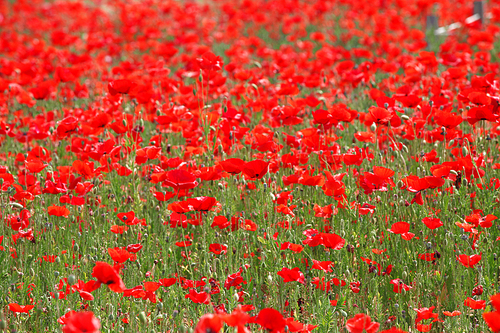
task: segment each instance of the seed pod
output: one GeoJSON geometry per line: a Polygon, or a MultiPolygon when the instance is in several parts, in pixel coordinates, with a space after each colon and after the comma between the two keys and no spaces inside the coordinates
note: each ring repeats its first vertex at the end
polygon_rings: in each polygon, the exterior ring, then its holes
{"type": "Polygon", "coordinates": [[[146,324],[147,322],[147,318],[145,312],[143,311],[144,312],[140,312],[138,316],[139,321],[143,324],[146,324]]]}
{"type": "Polygon", "coordinates": [[[76,283],[76,277],[73,275],[69,275],[67,279],[68,285],[72,286],[73,285],[76,283]]]}
{"type": "Polygon", "coordinates": [[[161,302],[157,303],[156,308],[159,312],[160,311],[163,309],[163,304],[164,303],[161,302]]]}

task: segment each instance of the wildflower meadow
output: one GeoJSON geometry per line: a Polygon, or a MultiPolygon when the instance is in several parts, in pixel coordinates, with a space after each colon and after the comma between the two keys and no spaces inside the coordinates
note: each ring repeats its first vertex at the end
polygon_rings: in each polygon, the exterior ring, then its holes
{"type": "Polygon", "coordinates": [[[190,333],[309,332],[321,333],[500,332],[500,62],[500,2],[457,0],[113,0],[2,0],[0,8],[0,332],[110,333],[115,332],[190,333]]]}

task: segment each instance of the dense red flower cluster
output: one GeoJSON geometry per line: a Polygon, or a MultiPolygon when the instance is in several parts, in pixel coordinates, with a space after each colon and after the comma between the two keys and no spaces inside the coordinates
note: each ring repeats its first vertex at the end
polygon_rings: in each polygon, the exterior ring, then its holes
{"type": "Polygon", "coordinates": [[[193,326],[196,333],[221,332],[226,325],[242,333],[255,329],[270,332],[305,332],[336,329],[351,332],[406,332],[397,327],[426,333],[457,318],[500,332],[500,296],[490,294],[498,285],[497,258],[499,193],[500,71],[497,52],[500,33],[500,2],[489,1],[482,17],[476,11],[480,1],[454,0],[382,0],[369,3],[352,0],[255,0],[181,1],[171,0],[29,1],[0,1],[0,222],[0,251],[4,277],[11,285],[5,292],[6,305],[0,324],[27,325],[19,329],[33,330],[33,321],[57,313],[64,333],[99,332],[102,323],[107,330],[117,330],[119,325],[159,325],[154,330],[180,331],[182,325],[193,326]],[[322,321],[318,319],[330,310],[341,315],[322,321]],[[174,316],[174,306],[195,308],[174,316]],[[481,310],[484,323],[467,314],[481,310]],[[412,303],[417,318],[405,312],[412,303]],[[51,301],[65,302],[64,309],[51,301]],[[441,27],[430,24],[437,17],[441,27]]]}

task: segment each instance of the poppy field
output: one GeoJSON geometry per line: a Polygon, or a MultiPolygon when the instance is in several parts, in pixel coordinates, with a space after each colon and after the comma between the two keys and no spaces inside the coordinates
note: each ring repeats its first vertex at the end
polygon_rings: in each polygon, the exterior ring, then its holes
{"type": "Polygon", "coordinates": [[[225,0],[203,1],[145,0],[136,1],[4,0],[0,4],[0,332],[192,332],[196,333],[301,332],[500,332],[500,144],[500,3],[483,0],[484,12],[479,16],[470,0],[378,0],[370,2],[350,0],[225,0]]]}

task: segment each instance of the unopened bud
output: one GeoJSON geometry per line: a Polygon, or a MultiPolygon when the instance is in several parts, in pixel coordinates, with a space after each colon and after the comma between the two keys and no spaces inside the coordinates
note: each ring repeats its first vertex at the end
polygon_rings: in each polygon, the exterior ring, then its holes
{"type": "Polygon", "coordinates": [[[140,312],[138,316],[139,321],[143,324],[146,324],[147,322],[147,318],[145,312],[143,311],[144,312],[140,312]]]}

